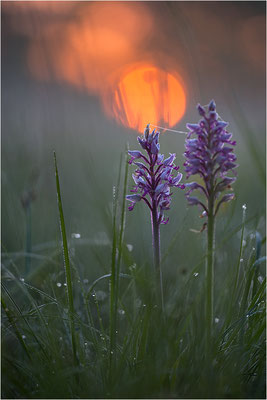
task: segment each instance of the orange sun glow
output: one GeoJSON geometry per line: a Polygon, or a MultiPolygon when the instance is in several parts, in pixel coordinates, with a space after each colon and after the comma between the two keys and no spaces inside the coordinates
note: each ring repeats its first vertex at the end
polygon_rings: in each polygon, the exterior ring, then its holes
{"type": "Polygon", "coordinates": [[[104,107],[107,113],[112,116],[123,125],[142,132],[147,123],[155,125],[163,124],[163,126],[173,126],[181,119],[184,114],[186,105],[186,98],[185,91],[178,77],[176,78],[170,73],[152,65],[142,65],[133,69],[122,77],[117,86],[114,90],[113,97],[108,103],[104,101],[104,107]]]}

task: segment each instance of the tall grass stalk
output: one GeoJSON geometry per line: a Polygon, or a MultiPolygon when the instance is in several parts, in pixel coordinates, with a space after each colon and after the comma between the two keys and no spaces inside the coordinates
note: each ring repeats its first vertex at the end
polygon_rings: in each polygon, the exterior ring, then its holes
{"type": "Polygon", "coordinates": [[[117,285],[116,281],[117,275],[116,271],[117,249],[117,233],[116,220],[117,216],[118,196],[118,191],[120,179],[121,170],[121,166],[122,158],[120,160],[118,183],[117,187],[113,187],[113,230],[112,249],[111,264],[110,287],[110,319],[109,334],[110,338],[109,355],[109,368],[108,379],[110,387],[112,386],[114,363],[115,358],[116,360],[115,350],[116,352],[116,324],[117,320],[116,305],[117,303],[116,298],[117,294],[116,291],[117,285]]]}
{"type": "Polygon", "coordinates": [[[58,203],[58,207],[60,222],[60,227],[63,246],[63,254],[65,270],[67,286],[68,304],[70,327],[72,341],[72,345],[74,364],[78,366],[77,350],[75,334],[74,317],[74,305],[73,296],[72,283],[70,263],[68,251],[68,246],[66,232],[64,217],[61,196],[59,179],[57,163],[56,156],[56,152],[54,152],[54,161],[56,181],[57,197],[58,203]]]}
{"type": "Polygon", "coordinates": [[[32,246],[31,233],[32,229],[31,216],[32,212],[31,207],[31,203],[29,203],[25,210],[26,224],[26,244],[25,249],[26,253],[25,262],[25,273],[27,277],[29,273],[31,268],[31,257],[27,254],[30,254],[32,251],[32,246]]]}
{"type": "Polygon", "coordinates": [[[116,223],[118,207],[118,197],[121,178],[122,162],[122,155],[120,161],[117,188],[113,187],[113,233],[112,254],[112,258],[110,280],[110,344],[109,355],[110,359],[109,364],[109,380],[110,388],[112,388],[113,380],[113,372],[116,366],[116,346],[117,324],[117,317],[119,293],[120,269],[122,256],[123,242],[125,227],[126,201],[126,197],[128,177],[128,158],[126,152],[125,157],[125,164],[124,179],[123,192],[122,205],[119,228],[119,233],[117,239],[117,223],[116,223]]]}

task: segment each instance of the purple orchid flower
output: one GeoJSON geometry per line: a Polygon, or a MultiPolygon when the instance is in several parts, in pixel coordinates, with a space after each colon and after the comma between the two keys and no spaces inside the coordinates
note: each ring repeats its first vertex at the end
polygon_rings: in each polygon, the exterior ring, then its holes
{"type": "Polygon", "coordinates": [[[170,209],[171,200],[172,196],[171,189],[173,187],[184,189],[184,185],[180,183],[183,175],[178,171],[179,167],[174,164],[176,154],[171,154],[168,158],[164,159],[164,155],[159,153],[160,149],[159,138],[160,133],[154,130],[150,133],[149,123],[144,132],[144,137],[138,137],[138,141],[141,147],[146,152],[145,156],[141,151],[136,150],[128,152],[131,157],[128,163],[134,164],[137,168],[132,176],[135,184],[131,194],[125,197],[131,203],[128,209],[133,210],[136,203],[142,200],[146,203],[150,210],[151,215],[155,270],[159,277],[162,306],[164,310],[163,299],[162,276],[160,265],[160,224],[168,224],[168,218],[165,219],[164,212],[170,209]]]}
{"type": "Polygon", "coordinates": [[[186,150],[184,154],[186,160],[184,164],[187,179],[192,175],[198,175],[203,179],[203,184],[193,182],[186,184],[186,194],[189,205],[199,204],[205,211],[207,216],[212,212],[216,215],[221,204],[234,198],[234,193],[225,195],[220,199],[221,193],[225,190],[232,190],[231,186],[237,178],[228,176],[228,173],[233,171],[237,166],[236,162],[236,157],[233,152],[236,142],[231,140],[233,135],[226,130],[228,123],[220,120],[216,110],[215,102],[212,100],[209,105],[207,113],[200,104],[197,108],[202,118],[198,124],[186,124],[189,131],[185,146],[186,150]],[[192,191],[198,190],[203,194],[206,199],[206,204],[195,197],[190,197],[192,191]],[[196,135],[196,138],[191,138],[192,135],[196,135]]]}
{"type": "Polygon", "coordinates": [[[170,154],[170,156],[164,160],[164,156],[159,153],[160,148],[159,141],[159,133],[154,130],[150,133],[149,125],[147,125],[143,138],[138,137],[138,142],[147,154],[143,155],[140,151],[127,151],[131,157],[129,163],[137,166],[136,172],[132,175],[135,185],[131,192],[135,194],[127,195],[126,199],[132,203],[128,208],[131,212],[137,202],[143,199],[150,209],[151,213],[155,214],[155,220],[157,224],[166,224],[169,220],[164,218],[164,211],[169,210],[172,196],[171,187],[183,188],[186,186],[180,183],[182,176],[181,172],[174,174],[174,171],[178,171],[179,167],[174,164],[176,156],[175,154],[170,154]]]}
{"type": "Polygon", "coordinates": [[[189,205],[197,205],[204,209],[202,216],[207,218],[207,222],[205,222],[201,232],[207,227],[207,252],[206,275],[206,302],[205,309],[206,325],[207,329],[206,334],[206,353],[209,354],[210,342],[213,328],[214,278],[215,226],[215,217],[222,203],[230,201],[234,198],[234,193],[227,193],[221,196],[221,193],[228,189],[232,189],[231,185],[235,182],[236,178],[228,175],[231,171],[235,175],[234,169],[237,167],[236,161],[236,157],[233,152],[236,142],[232,140],[232,134],[226,130],[228,123],[221,120],[216,112],[216,105],[213,100],[209,103],[207,112],[201,105],[197,106],[198,112],[202,118],[198,124],[186,124],[189,131],[185,146],[186,150],[184,154],[186,161],[184,164],[188,179],[192,175],[200,175],[202,183],[193,182],[186,184],[186,195],[189,205]],[[204,201],[190,194],[197,189],[202,195],[204,201]],[[191,138],[192,134],[197,137],[191,138]]]}

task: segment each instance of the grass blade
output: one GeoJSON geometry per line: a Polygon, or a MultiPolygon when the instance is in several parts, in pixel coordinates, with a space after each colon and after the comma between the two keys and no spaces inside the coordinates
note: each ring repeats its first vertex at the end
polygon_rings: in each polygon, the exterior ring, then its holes
{"type": "Polygon", "coordinates": [[[61,235],[63,244],[63,254],[65,270],[67,286],[68,304],[70,321],[70,325],[72,341],[72,345],[74,362],[77,366],[78,363],[77,352],[75,334],[74,320],[73,316],[74,312],[74,305],[73,296],[72,283],[70,263],[68,251],[68,247],[64,217],[61,196],[60,187],[56,157],[56,153],[54,151],[54,158],[55,170],[56,182],[57,196],[60,224],[61,235]]]}

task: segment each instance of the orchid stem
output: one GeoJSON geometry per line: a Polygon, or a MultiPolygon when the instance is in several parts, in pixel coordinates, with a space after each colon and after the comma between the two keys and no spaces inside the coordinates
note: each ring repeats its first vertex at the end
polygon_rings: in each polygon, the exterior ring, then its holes
{"type": "Polygon", "coordinates": [[[158,221],[157,205],[154,201],[153,203],[151,215],[152,223],[152,237],[153,243],[154,263],[156,275],[156,283],[159,289],[161,300],[161,307],[164,314],[164,304],[163,289],[162,272],[161,268],[160,251],[160,225],[158,221]]]}
{"type": "Polygon", "coordinates": [[[214,282],[214,255],[215,243],[214,230],[215,226],[214,205],[214,197],[211,193],[209,200],[208,227],[207,225],[207,244],[208,250],[206,268],[206,350],[208,354],[211,345],[211,341],[213,325],[213,309],[214,307],[213,302],[214,282]]]}

